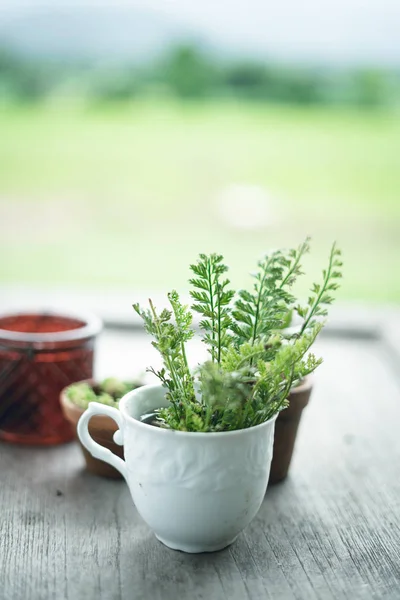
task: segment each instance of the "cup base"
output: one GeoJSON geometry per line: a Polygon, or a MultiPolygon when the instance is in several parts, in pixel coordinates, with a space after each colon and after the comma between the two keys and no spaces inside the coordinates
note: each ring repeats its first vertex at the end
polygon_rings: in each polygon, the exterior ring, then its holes
{"type": "Polygon", "coordinates": [[[222,550],[227,547],[231,545],[237,538],[237,536],[229,540],[217,545],[199,545],[177,544],[173,542],[167,540],[155,534],[155,536],[159,541],[170,549],[192,554],[216,552],[222,550]]]}

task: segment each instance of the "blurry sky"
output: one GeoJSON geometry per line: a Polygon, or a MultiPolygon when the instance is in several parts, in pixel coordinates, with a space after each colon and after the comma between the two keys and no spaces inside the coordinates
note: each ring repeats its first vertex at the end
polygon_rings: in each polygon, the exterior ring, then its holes
{"type": "Polygon", "coordinates": [[[400,0],[338,0],[327,2],[316,0],[281,0],[277,2],[266,2],[262,0],[228,0],[192,2],[187,0],[120,0],[107,2],[96,0],[1,0],[0,16],[4,20],[12,13],[29,10],[86,9],[110,8],[117,13],[123,6],[142,11],[152,11],[196,32],[218,47],[229,48],[238,53],[248,52],[267,55],[285,60],[316,61],[337,64],[377,64],[400,65],[400,0]]]}

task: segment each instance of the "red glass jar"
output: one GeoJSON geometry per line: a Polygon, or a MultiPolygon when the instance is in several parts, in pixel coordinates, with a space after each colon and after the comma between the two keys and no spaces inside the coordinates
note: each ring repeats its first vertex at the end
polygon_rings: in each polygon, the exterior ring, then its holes
{"type": "Polygon", "coordinates": [[[78,315],[66,316],[50,312],[12,314],[0,316],[0,440],[20,443],[46,445],[62,443],[73,439],[74,434],[68,421],[64,419],[59,400],[60,391],[68,384],[93,377],[94,340],[101,329],[101,322],[97,317],[90,315],[78,315]]]}

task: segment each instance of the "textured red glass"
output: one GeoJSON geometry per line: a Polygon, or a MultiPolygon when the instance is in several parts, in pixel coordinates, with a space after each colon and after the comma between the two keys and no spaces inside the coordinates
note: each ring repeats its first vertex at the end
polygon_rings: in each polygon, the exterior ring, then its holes
{"type": "Polygon", "coordinates": [[[60,391],[66,386],[79,380],[91,378],[93,374],[94,341],[101,327],[100,321],[94,317],[66,316],[50,313],[39,313],[35,314],[19,314],[0,317],[0,440],[30,444],[48,445],[62,443],[74,438],[69,422],[64,419],[59,402],[60,391]]]}

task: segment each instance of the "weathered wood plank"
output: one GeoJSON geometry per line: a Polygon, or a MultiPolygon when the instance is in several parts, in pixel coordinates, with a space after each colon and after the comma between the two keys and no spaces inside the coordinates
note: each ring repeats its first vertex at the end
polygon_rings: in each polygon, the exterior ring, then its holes
{"type": "MultiPolygon", "coordinates": [[[[99,479],[84,472],[79,448],[74,444],[48,449],[28,448],[0,444],[0,600],[107,599],[124,600],[194,598],[239,600],[269,598],[288,600],[333,599],[394,599],[400,597],[400,437],[398,433],[400,418],[400,386],[380,345],[359,340],[352,342],[325,340],[318,346],[326,360],[318,375],[316,389],[302,420],[296,454],[289,480],[269,489],[259,515],[230,549],[211,555],[187,555],[167,549],[158,542],[136,512],[124,482],[99,479]]],[[[120,342],[127,351],[127,361],[121,361],[120,368],[126,377],[138,342],[127,337],[120,342]]],[[[150,358],[147,354],[139,354],[135,369],[143,367],[150,358]]],[[[107,353],[104,345],[101,358],[104,376],[107,353]]],[[[106,334],[102,343],[111,346],[106,334]]]]}

